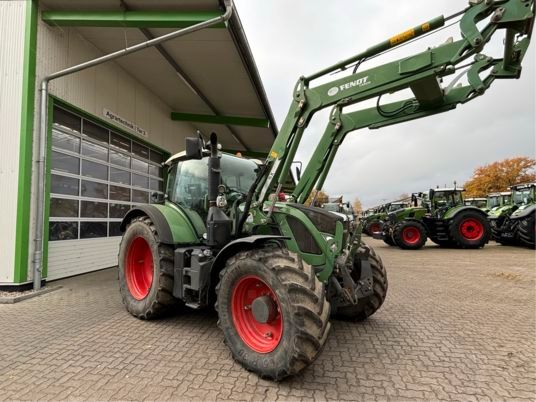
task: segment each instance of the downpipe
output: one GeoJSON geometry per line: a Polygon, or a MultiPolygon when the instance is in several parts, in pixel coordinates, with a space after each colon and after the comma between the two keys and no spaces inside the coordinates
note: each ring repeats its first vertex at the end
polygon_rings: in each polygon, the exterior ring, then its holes
{"type": "Polygon", "coordinates": [[[33,266],[33,289],[38,291],[41,287],[43,259],[44,218],[45,206],[46,166],[46,157],[48,126],[48,106],[49,84],[52,80],[69,75],[124,56],[200,30],[216,24],[228,22],[233,12],[233,0],[224,0],[225,8],[225,13],[218,17],[200,23],[141,43],[62,70],[49,75],[42,79],[39,91],[40,97],[38,146],[39,153],[36,161],[38,176],[34,189],[36,193],[36,221],[33,233],[34,250],[32,262],[33,266]]]}

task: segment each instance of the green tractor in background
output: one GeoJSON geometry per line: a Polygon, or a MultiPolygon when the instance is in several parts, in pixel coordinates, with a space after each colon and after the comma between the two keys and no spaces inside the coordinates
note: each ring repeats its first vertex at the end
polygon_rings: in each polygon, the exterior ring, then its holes
{"type": "Polygon", "coordinates": [[[383,225],[389,213],[405,208],[410,204],[403,200],[401,201],[396,201],[379,206],[372,209],[374,212],[362,220],[363,233],[373,237],[379,233],[382,233],[383,225]]]}
{"type": "Polygon", "coordinates": [[[488,217],[491,227],[493,240],[504,245],[520,245],[532,248],[535,248],[535,235],[536,225],[535,221],[536,213],[536,183],[522,184],[510,187],[512,203],[495,207],[489,212],[488,217]]]}
{"type": "Polygon", "coordinates": [[[510,205],[512,202],[512,191],[507,191],[503,192],[492,193],[488,194],[487,199],[486,207],[485,211],[489,213],[496,210],[496,209],[504,207],[510,205]]]}
{"type": "Polygon", "coordinates": [[[343,197],[339,197],[337,198],[323,204],[322,204],[321,208],[327,211],[343,215],[347,217],[351,222],[355,222],[357,217],[353,208],[350,202],[343,202],[343,197]]]}
{"type": "MultiPolygon", "coordinates": [[[[498,79],[518,79],[521,73],[521,64],[530,42],[535,1],[506,0],[501,2],[471,1],[467,8],[449,17],[440,16],[309,76],[300,77],[295,87],[289,111],[264,162],[260,164],[220,152],[217,136],[213,132],[208,140],[200,137],[187,138],[185,151],[167,161],[168,174],[165,196],[154,195],[153,204],[136,206],[126,214],[121,224],[123,233],[118,256],[120,293],[127,310],[139,319],[154,319],[183,305],[195,309],[215,306],[224,340],[233,358],[246,368],[264,378],[279,380],[299,372],[312,364],[326,344],[333,316],[355,321],[364,320],[376,312],[384,302],[388,286],[386,270],[374,250],[361,241],[359,226],[354,230],[343,218],[325,210],[304,205],[312,192],[322,188],[338,150],[348,132],[363,128],[379,128],[446,112],[479,97],[498,79]],[[360,69],[368,60],[409,41],[443,27],[453,18],[460,18],[461,38],[425,50],[417,54],[364,70],[360,69]],[[315,113],[328,107],[341,113],[341,123],[328,122],[328,128],[319,140],[303,173],[288,194],[281,196],[301,142],[307,139],[307,128],[315,113]],[[499,30],[506,30],[504,58],[495,59],[482,54],[484,47],[499,30]],[[442,83],[446,77],[454,78],[458,67],[466,69],[468,84],[443,88],[442,83]],[[381,96],[408,89],[414,94],[408,99],[381,105],[381,96]],[[376,98],[377,106],[346,113],[343,108],[376,98]],[[329,82],[331,74],[347,71],[329,82]]],[[[467,223],[476,213],[453,219],[466,229],[467,223]]]]}
{"type": "Polygon", "coordinates": [[[479,248],[488,243],[491,232],[486,213],[479,208],[465,205],[463,197],[464,190],[455,188],[431,189],[428,194],[420,193],[412,195],[412,206],[389,214],[381,236],[387,244],[413,250],[422,248],[428,238],[438,245],[459,248],[479,248]]]}

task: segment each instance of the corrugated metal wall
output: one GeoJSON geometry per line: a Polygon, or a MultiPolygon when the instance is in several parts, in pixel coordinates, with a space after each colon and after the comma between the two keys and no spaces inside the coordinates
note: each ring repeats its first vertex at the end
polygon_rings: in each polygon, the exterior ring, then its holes
{"type": "MultiPolygon", "coordinates": [[[[149,134],[147,141],[172,153],[184,148],[184,137],[193,133],[194,127],[187,123],[175,122],[170,119],[171,109],[146,87],[113,62],[107,63],[51,82],[51,93],[91,114],[106,120],[103,116],[103,108],[108,109],[146,130],[149,134]]],[[[42,22],[39,17],[37,39],[37,85],[45,75],[102,55],[103,54],[89,42],[74,28],[58,27],[50,27],[42,22]]],[[[96,240],[77,240],[75,245],[73,241],[49,243],[48,279],[58,279],[57,272],[67,272],[71,275],[115,265],[117,261],[118,242],[117,238],[96,240]]],[[[35,205],[33,203],[31,223],[35,221],[34,217],[35,205]]],[[[38,127],[37,113],[34,128],[38,127]]],[[[34,157],[37,151],[34,143],[34,157]]]]}
{"type": "Polygon", "coordinates": [[[0,1],[0,187],[1,191],[0,200],[0,283],[9,283],[13,281],[14,271],[14,257],[19,169],[19,156],[23,82],[23,71],[26,5],[24,1],[0,1]]]}

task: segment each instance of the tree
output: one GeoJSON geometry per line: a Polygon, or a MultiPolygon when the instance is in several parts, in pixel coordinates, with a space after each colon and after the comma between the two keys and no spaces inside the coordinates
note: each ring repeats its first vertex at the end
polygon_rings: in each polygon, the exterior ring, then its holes
{"type": "Polygon", "coordinates": [[[508,187],[517,184],[536,181],[536,173],[534,170],[536,166],[536,160],[528,157],[516,157],[492,163],[475,169],[473,176],[470,180],[465,183],[466,197],[484,197],[488,194],[494,192],[506,191],[508,187]]]}
{"type": "Polygon", "coordinates": [[[398,200],[403,200],[408,199],[412,196],[411,195],[407,193],[403,193],[399,195],[398,200]]]}
{"type": "Polygon", "coordinates": [[[358,215],[362,212],[362,204],[359,198],[355,198],[352,204],[353,205],[353,209],[355,214],[358,215]]]}
{"type": "MultiPolygon", "coordinates": [[[[312,206],[320,207],[325,203],[329,202],[329,195],[323,191],[319,191],[317,196],[315,200],[315,204],[312,206]]],[[[313,190],[305,202],[305,205],[310,206],[313,199],[314,198],[317,191],[313,190]]]]}

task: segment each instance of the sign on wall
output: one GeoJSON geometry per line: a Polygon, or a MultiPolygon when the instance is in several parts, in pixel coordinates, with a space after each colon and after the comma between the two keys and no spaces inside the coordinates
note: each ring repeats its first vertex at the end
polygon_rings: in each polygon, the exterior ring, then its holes
{"type": "Polygon", "coordinates": [[[144,129],[140,127],[136,124],[128,120],[121,117],[115,113],[105,108],[103,110],[103,115],[107,118],[111,120],[115,123],[129,130],[134,132],[136,134],[144,137],[148,137],[148,132],[144,129]]]}

